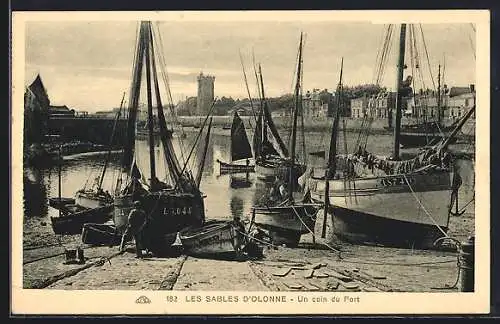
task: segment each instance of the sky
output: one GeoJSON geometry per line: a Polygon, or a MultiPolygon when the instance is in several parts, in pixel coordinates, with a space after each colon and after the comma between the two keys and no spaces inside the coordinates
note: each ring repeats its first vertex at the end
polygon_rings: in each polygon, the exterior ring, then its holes
{"type": "MultiPolygon", "coordinates": [[[[305,33],[303,64],[303,90],[316,88],[333,90],[338,82],[341,56],[344,60],[343,85],[352,85],[372,83],[376,64],[377,53],[382,44],[383,35],[387,25],[360,21],[224,21],[215,21],[162,21],[154,24],[160,32],[163,53],[169,77],[169,83],[174,102],[196,94],[197,88],[196,77],[201,72],[215,76],[215,97],[246,98],[247,94],[240,59],[241,52],[252,96],[257,95],[252,65],[252,52],[257,63],[261,63],[267,97],[292,93],[300,31],[305,33]]],[[[36,74],[40,74],[53,105],[66,105],[77,110],[92,112],[118,107],[123,93],[129,91],[132,74],[132,66],[138,21],[81,21],[31,21],[26,24],[25,45],[25,85],[31,83],[36,74]]],[[[421,24],[434,78],[436,83],[438,64],[445,64],[445,83],[450,85],[465,86],[475,82],[475,35],[473,24],[464,23],[460,24],[421,24]]],[[[395,86],[397,41],[399,37],[399,25],[395,25],[390,53],[382,84],[391,89],[395,86]]],[[[416,24],[417,39],[424,82],[430,87],[431,81],[420,33],[420,25],[416,24]]],[[[406,64],[410,66],[408,50],[406,64]]]]}

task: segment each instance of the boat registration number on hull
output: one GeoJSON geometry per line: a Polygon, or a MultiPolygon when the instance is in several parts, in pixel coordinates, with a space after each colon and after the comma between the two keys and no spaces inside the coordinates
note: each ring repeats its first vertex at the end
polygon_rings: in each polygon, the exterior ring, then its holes
{"type": "Polygon", "coordinates": [[[417,179],[410,177],[393,177],[389,178],[385,178],[381,179],[380,184],[385,187],[400,186],[406,185],[409,183],[410,185],[415,183],[417,179]]]}
{"type": "Polygon", "coordinates": [[[192,213],[192,209],[189,205],[189,207],[165,207],[163,210],[163,215],[168,216],[174,216],[187,215],[191,215],[192,213]]]}

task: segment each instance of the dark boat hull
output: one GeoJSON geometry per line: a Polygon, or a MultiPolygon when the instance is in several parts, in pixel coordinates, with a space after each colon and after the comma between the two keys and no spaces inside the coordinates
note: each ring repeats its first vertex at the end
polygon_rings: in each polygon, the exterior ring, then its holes
{"type": "MultiPolygon", "coordinates": [[[[431,249],[435,247],[433,244],[437,239],[443,236],[443,233],[434,225],[400,221],[365,213],[357,212],[347,209],[333,206],[330,210],[330,215],[333,215],[333,228],[334,234],[342,240],[352,243],[359,244],[373,244],[391,247],[425,249],[431,249]]],[[[448,228],[443,226],[441,229],[446,232],[448,228]]]]}
{"type": "MultiPolygon", "coordinates": [[[[455,127],[451,126],[444,126],[439,128],[436,123],[427,123],[425,124],[409,125],[405,125],[401,126],[400,134],[399,139],[400,145],[404,148],[408,148],[423,147],[428,145],[432,145],[436,144],[451,133],[455,127]]],[[[391,132],[395,130],[391,127],[385,127],[385,129],[391,132]]],[[[451,145],[457,141],[456,137],[451,139],[451,145]]]]}
{"type": "MultiPolygon", "coordinates": [[[[406,148],[423,147],[429,145],[433,145],[437,143],[444,138],[441,135],[437,134],[414,133],[408,132],[402,132],[400,135],[400,143],[402,147],[406,148]]],[[[453,137],[450,141],[450,144],[454,144],[457,139],[453,137]]]]}
{"type": "Polygon", "coordinates": [[[97,245],[115,246],[121,244],[121,236],[118,232],[115,226],[111,224],[87,223],[83,226],[81,238],[84,244],[97,245]]]}
{"type": "MultiPolygon", "coordinates": [[[[203,197],[199,194],[181,193],[169,190],[158,192],[150,193],[139,199],[144,210],[149,217],[150,221],[145,229],[148,238],[146,244],[148,249],[157,254],[161,254],[169,249],[174,242],[179,231],[190,226],[201,226],[204,222],[205,218],[203,197]]],[[[121,233],[128,224],[128,214],[132,208],[133,200],[131,196],[122,196],[115,200],[115,209],[114,220],[121,233]]]]}
{"type": "Polygon", "coordinates": [[[55,234],[70,235],[81,234],[83,227],[85,223],[104,223],[110,220],[112,216],[113,205],[109,205],[91,209],[84,209],[76,212],[72,212],[62,211],[61,217],[51,217],[51,221],[53,230],[55,234]]]}
{"type": "Polygon", "coordinates": [[[54,208],[57,209],[62,208],[66,205],[71,204],[75,204],[75,198],[63,197],[59,198],[57,197],[55,198],[49,198],[48,200],[49,202],[49,206],[54,208]]]}

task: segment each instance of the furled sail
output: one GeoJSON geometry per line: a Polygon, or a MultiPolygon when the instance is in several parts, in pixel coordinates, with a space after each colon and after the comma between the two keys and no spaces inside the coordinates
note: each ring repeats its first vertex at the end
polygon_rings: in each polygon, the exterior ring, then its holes
{"type": "Polygon", "coordinates": [[[135,146],[136,120],[139,102],[139,98],[141,83],[143,63],[146,44],[143,36],[146,30],[146,25],[141,22],[140,28],[139,39],[135,55],[132,83],[130,94],[128,112],[128,121],[126,133],[126,139],[124,149],[124,153],[122,163],[122,167],[127,170],[132,164],[135,146]]]}
{"type": "Polygon", "coordinates": [[[234,113],[232,126],[231,127],[231,153],[232,161],[235,161],[250,158],[252,157],[252,153],[250,145],[245,129],[243,121],[239,116],[236,110],[234,113]]]}
{"type": "MultiPolygon", "coordinates": [[[[167,165],[170,172],[170,176],[173,183],[177,182],[177,180],[181,174],[181,167],[174,150],[172,142],[172,130],[168,130],[166,120],[164,113],[159,89],[154,51],[154,46],[151,46],[154,83],[155,88],[160,132],[160,136],[164,151],[167,165]]],[[[149,31],[151,40],[153,43],[153,37],[151,28],[149,25],[149,31]]]]}

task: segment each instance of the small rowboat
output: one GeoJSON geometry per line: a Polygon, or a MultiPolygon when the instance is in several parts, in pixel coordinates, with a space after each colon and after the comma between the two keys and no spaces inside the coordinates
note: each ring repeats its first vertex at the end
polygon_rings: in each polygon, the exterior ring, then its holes
{"type": "Polygon", "coordinates": [[[227,163],[219,160],[217,159],[218,164],[219,162],[220,174],[237,173],[241,173],[254,172],[255,170],[255,165],[245,164],[227,163]]]}
{"type": "Polygon", "coordinates": [[[239,254],[242,249],[243,249],[245,240],[244,232],[245,230],[243,226],[233,221],[226,221],[212,220],[206,222],[204,226],[196,228],[187,228],[179,232],[179,237],[187,255],[203,255],[226,254],[239,254]]]}
{"type": "Polygon", "coordinates": [[[116,227],[112,224],[85,223],[83,226],[81,237],[84,244],[96,245],[113,246],[119,245],[121,242],[121,236],[116,227]]]}

